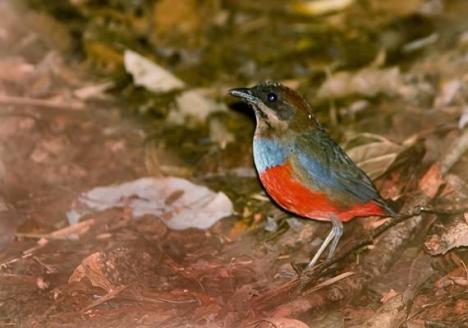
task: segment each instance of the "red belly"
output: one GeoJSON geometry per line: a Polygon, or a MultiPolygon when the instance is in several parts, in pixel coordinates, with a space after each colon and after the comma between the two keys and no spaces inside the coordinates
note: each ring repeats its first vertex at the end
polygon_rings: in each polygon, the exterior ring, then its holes
{"type": "Polygon", "coordinates": [[[304,186],[296,179],[291,175],[291,168],[289,164],[285,164],[268,169],[260,174],[260,179],[268,194],[280,205],[287,210],[298,215],[314,219],[327,221],[334,216],[345,222],[350,220],[354,217],[361,216],[384,215],[384,211],[373,201],[366,203],[359,203],[349,208],[341,208],[338,204],[334,204],[324,193],[313,191],[304,186]]]}

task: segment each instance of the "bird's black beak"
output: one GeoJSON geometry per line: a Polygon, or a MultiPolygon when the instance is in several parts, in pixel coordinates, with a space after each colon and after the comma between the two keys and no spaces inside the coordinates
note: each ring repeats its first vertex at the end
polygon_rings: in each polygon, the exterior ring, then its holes
{"type": "Polygon", "coordinates": [[[235,97],[241,98],[243,100],[249,103],[255,103],[258,101],[257,97],[254,96],[251,89],[247,88],[237,88],[229,90],[229,94],[235,97]]]}

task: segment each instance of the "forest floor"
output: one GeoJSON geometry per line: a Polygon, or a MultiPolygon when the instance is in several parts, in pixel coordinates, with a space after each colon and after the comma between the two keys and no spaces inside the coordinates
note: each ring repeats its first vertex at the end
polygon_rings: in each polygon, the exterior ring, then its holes
{"type": "MultiPolygon", "coordinates": [[[[85,64],[69,59],[61,45],[69,41],[60,24],[45,14],[1,0],[0,45],[0,327],[412,327],[468,327],[468,239],[468,156],[464,154],[468,146],[468,30],[454,30],[438,24],[433,32],[441,38],[428,53],[404,67],[380,67],[378,63],[356,70],[337,73],[323,83],[318,95],[338,96],[342,93],[388,93],[379,103],[361,99],[333,110],[357,113],[354,130],[368,133],[358,135],[368,141],[348,148],[352,157],[371,173],[384,197],[392,200],[403,214],[424,206],[432,210],[420,212],[371,239],[372,233],[390,219],[360,218],[345,225],[345,234],[339,246],[336,263],[318,266],[316,271],[300,276],[301,264],[306,263],[329,229],[329,224],[292,218],[274,206],[260,188],[251,159],[252,119],[228,99],[220,96],[240,122],[250,122],[248,126],[229,132],[230,119],[216,117],[209,122],[209,136],[200,137],[200,144],[185,144],[196,135],[194,130],[155,125],[146,118],[126,112],[123,100],[110,91],[109,82],[96,78],[85,64]],[[195,163],[185,160],[202,149],[203,154],[195,163]],[[372,115],[359,116],[359,110],[371,107],[372,115]],[[354,246],[369,237],[367,245],[354,246]]],[[[219,92],[234,86],[221,85],[219,92]]]]}

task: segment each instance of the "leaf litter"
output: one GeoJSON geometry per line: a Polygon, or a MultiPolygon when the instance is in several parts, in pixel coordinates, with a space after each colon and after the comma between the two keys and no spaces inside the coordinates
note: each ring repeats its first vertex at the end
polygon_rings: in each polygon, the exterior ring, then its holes
{"type": "Polygon", "coordinates": [[[181,93],[175,98],[176,108],[171,111],[167,119],[172,123],[183,124],[190,120],[200,123],[205,121],[210,114],[225,109],[223,106],[206,97],[197,90],[183,90],[187,88],[187,84],[163,68],[140,55],[130,50],[126,50],[124,54],[124,62],[125,68],[132,76],[136,85],[144,87],[155,93],[161,93],[179,90],[181,93]]]}
{"type": "Polygon", "coordinates": [[[110,208],[126,208],[131,210],[132,216],[136,218],[148,215],[152,215],[161,219],[169,228],[178,230],[192,228],[205,229],[209,228],[219,220],[233,214],[233,204],[225,194],[221,192],[215,193],[205,187],[196,185],[184,179],[173,177],[164,177],[162,178],[144,178],[114,186],[98,187],[82,194],[77,201],[75,208],[67,213],[67,217],[71,225],[77,223],[79,219],[95,211],[103,211],[110,208]]]}
{"type": "MultiPolygon", "coordinates": [[[[1,54],[18,42],[25,53],[16,58],[10,53],[4,66],[19,74],[1,75],[0,88],[2,96],[0,131],[0,221],[3,234],[0,267],[2,324],[10,326],[54,326],[123,327],[136,326],[189,327],[243,327],[248,326],[283,327],[400,326],[435,322],[450,328],[466,321],[466,213],[455,212],[467,203],[465,139],[460,127],[466,110],[463,68],[467,66],[463,33],[452,49],[443,48],[445,33],[421,33],[410,38],[391,26],[404,26],[415,15],[443,16],[450,6],[432,10],[423,0],[386,3],[370,1],[368,10],[386,15],[371,15],[356,1],[302,2],[306,14],[334,25],[333,35],[340,35],[351,16],[386,33],[381,44],[389,55],[389,65],[382,61],[349,67],[340,53],[347,51],[328,37],[326,44],[309,42],[321,34],[302,20],[283,32],[288,40],[275,56],[260,38],[269,18],[265,11],[282,9],[282,3],[270,2],[263,7],[244,1],[227,4],[228,8],[188,1],[181,6],[190,28],[177,26],[178,20],[170,20],[169,12],[179,10],[168,1],[153,8],[159,17],[167,17],[165,30],[156,29],[157,36],[150,41],[159,59],[130,53],[136,63],[129,71],[135,83],[154,91],[157,99],[174,93],[176,107],[158,122],[130,122],[116,111],[112,93],[120,88],[120,82],[89,81],[87,76],[75,74],[76,63],[65,63],[57,52],[40,53],[47,46],[23,27],[29,19],[22,20],[19,31],[0,27],[1,54]],[[224,99],[194,87],[202,80],[210,91],[249,83],[268,77],[291,79],[291,68],[299,78],[291,82],[300,89],[309,90],[316,80],[322,103],[336,101],[342,130],[369,131],[373,134],[359,134],[349,145],[350,154],[405,213],[420,205],[431,205],[436,211],[420,213],[353,251],[346,252],[370,232],[362,228],[373,219],[358,220],[347,225],[337,262],[310,280],[302,293],[298,293],[300,260],[306,261],[327,227],[315,222],[272,220],[277,210],[259,190],[251,161],[249,120],[238,112],[222,110],[224,99]],[[217,53],[215,48],[194,49],[212,22],[207,13],[216,12],[216,30],[227,24],[248,42],[214,42],[231,57],[240,57],[245,65],[219,58],[225,67],[220,75],[203,58],[217,53]],[[143,139],[155,131],[160,132],[153,142],[158,147],[175,131],[184,137],[181,143],[167,143],[162,151],[151,152],[155,177],[148,177],[143,139]],[[333,57],[332,74],[325,80],[319,71],[314,46],[333,57]],[[166,157],[173,157],[181,176],[160,177],[166,157]],[[392,47],[404,53],[408,46],[417,60],[398,65],[392,47]],[[170,44],[173,30],[185,36],[187,50],[170,44]],[[203,69],[192,77],[183,71],[198,63],[203,69]],[[248,58],[256,48],[262,49],[262,62],[248,58]],[[200,33],[196,41],[189,38],[192,28],[200,33]],[[193,126],[202,127],[197,136],[192,130],[193,126]],[[290,45],[298,62],[291,60],[290,45]],[[396,294],[381,304],[382,295],[390,296],[396,294]],[[257,36],[259,43],[248,43],[257,36]]],[[[74,1],[70,7],[80,10],[81,19],[90,14],[108,16],[100,22],[120,20],[109,25],[123,33],[134,28],[145,31],[146,16],[137,15],[139,2],[126,3],[127,20],[109,3],[109,10],[96,13],[87,1],[74,1]]],[[[123,49],[141,49],[141,45],[112,40],[111,45],[85,40],[85,49],[125,64],[123,49]]],[[[351,32],[353,44],[362,31],[356,24],[351,32]]],[[[331,106],[317,107],[318,115],[327,115],[331,106]]],[[[95,29],[86,35],[99,39],[95,29]]],[[[3,23],[12,24],[13,12],[3,23]]]]}

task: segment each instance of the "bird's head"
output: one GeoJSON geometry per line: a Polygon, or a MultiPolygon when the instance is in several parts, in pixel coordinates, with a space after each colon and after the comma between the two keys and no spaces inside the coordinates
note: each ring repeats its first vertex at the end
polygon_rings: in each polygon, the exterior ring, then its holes
{"type": "Polygon", "coordinates": [[[251,105],[254,109],[257,122],[257,132],[266,132],[269,130],[280,132],[292,129],[294,130],[314,126],[319,126],[313,114],[310,106],[300,94],[278,82],[266,81],[249,88],[236,88],[229,91],[231,95],[239,98],[251,105]]]}

